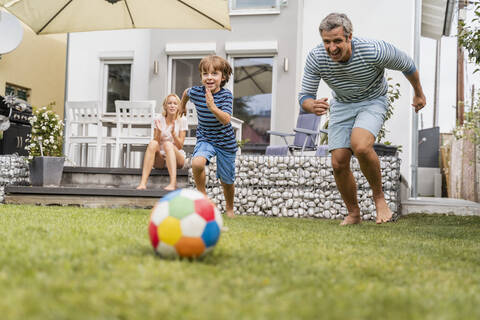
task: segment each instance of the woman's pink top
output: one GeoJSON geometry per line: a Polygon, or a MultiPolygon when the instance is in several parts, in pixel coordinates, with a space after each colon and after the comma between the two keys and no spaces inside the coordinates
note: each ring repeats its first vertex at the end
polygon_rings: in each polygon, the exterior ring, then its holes
{"type": "MultiPolygon", "coordinates": [[[[172,125],[167,125],[166,119],[162,114],[158,114],[154,119],[160,121],[155,121],[155,126],[161,130],[161,137],[163,141],[169,141],[173,143],[173,138],[171,134],[172,125]]],[[[176,136],[179,136],[180,131],[187,131],[188,125],[186,117],[183,116],[175,120],[175,126],[174,130],[176,136]]],[[[160,154],[165,155],[162,145],[160,148],[160,154]]],[[[185,154],[184,150],[179,150],[184,156],[185,158],[185,154]]]]}

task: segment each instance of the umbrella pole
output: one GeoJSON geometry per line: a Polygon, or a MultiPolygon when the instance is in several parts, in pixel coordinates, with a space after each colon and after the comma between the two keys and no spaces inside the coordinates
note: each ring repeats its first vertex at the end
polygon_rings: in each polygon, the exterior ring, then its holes
{"type": "MultiPolygon", "coordinates": [[[[66,124],[66,115],[67,117],[66,103],[68,100],[68,74],[69,66],[68,68],[69,62],[69,41],[70,35],[71,34],[67,33],[66,46],[66,57],[65,78],[64,99],[64,115],[63,113],[64,124],[66,124]]],[[[66,152],[65,147],[66,149],[65,142],[66,129],[64,125],[63,135],[62,152],[66,157],[66,152]]]]}

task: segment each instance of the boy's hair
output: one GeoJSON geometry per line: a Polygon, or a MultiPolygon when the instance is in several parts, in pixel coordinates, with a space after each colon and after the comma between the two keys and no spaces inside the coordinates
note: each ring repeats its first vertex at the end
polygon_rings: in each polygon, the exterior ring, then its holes
{"type": "Polygon", "coordinates": [[[220,87],[223,88],[225,84],[229,81],[230,76],[232,73],[232,69],[229,63],[223,58],[219,56],[214,55],[210,55],[201,59],[199,66],[199,70],[200,74],[205,71],[207,71],[211,68],[216,71],[221,71],[224,79],[221,83],[220,87]]]}
{"type": "Polygon", "coordinates": [[[181,111],[179,108],[180,108],[180,98],[174,93],[169,93],[165,98],[162,103],[163,107],[162,115],[166,118],[167,114],[166,112],[167,102],[169,97],[174,97],[177,101],[178,108],[175,116],[175,119],[178,119],[180,115],[181,111]]]}

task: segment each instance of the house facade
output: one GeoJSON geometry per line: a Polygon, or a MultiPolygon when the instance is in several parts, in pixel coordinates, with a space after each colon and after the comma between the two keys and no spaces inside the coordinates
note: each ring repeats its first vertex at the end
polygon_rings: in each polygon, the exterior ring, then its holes
{"type": "Polygon", "coordinates": [[[294,126],[299,107],[296,96],[300,73],[300,58],[301,52],[300,21],[301,7],[297,1],[264,0],[260,1],[231,1],[231,31],[225,30],[134,30],[81,33],[71,34],[69,39],[68,100],[101,100],[105,112],[114,112],[113,101],[119,99],[142,100],[156,100],[158,112],[164,97],[172,91],[180,96],[187,87],[200,84],[198,64],[202,56],[214,54],[224,57],[230,62],[234,72],[227,86],[234,93],[234,117],[243,120],[242,140],[248,141],[247,146],[258,149],[264,148],[271,142],[267,130],[290,131],[294,126]]]}
{"type": "Polygon", "coordinates": [[[0,64],[0,95],[3,96],[12,93],[25,100],[35,107],[39,107],[53,104],[53,110],[58,114],[63,117],[64,106],[66,54],[66,35],[54,35],[38,36],[28,27],[22,23],[23,29],[23,38],[19,46],[12,51],[8,53],[1,55],[0,64]]]}
{"type": "MultiPolygon", "coordinates": [[[[300,87],[305,59],[309,51],[321,42],[318,27],[321,19],[331,12],[344,12],[351,18],[354,28],[354,36],[386,40],[414,57],[416,0],[397,1],[393,0],[378,1],[372,0],[357,1],[349,0],[332,2],[313,0],[230,0],[231,31],[221,30],[140,30],[108,31],[70,34],[68,62],[68,100],[100,100],[105,112],[113,112],[113,101],[119,99],[142,100],[156,100],[158,112],[164,97],[172,91],[180,96],[185,88],[199,84],[197,68],[200,58],[209,54],[221,55],[231,63],[235,74],[226,86],[234,93],[234,116],[244,121],[242,129],[242,139],[248,141],[246,149],[258,150],[270,144],[278,144],[282,141],[269,138],[265,131],[270,130],[290,132],[295,125],[299,109],[297,98],[300,87]]],[[[411,176],[412,120],[413,114],[411,106],[412,90],[408,81],[399,71],[386,71],[391,84],[400,83],[401,96],[396,102],[393,116],[387,123],[387,134],[385,140],[401,147],[401,173],[409,183],[411,176]]],[[[318,96],[331,98],[331,92],[323,82],[319,87],[318,96]]],[[[435,0],[423,0],[425,4],[435,0]]]]}

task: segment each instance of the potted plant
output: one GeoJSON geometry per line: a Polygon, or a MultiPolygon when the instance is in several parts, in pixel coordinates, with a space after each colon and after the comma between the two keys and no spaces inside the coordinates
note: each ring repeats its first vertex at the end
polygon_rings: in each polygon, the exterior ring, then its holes
{"type": "MultiPolygon", "coordinates": [[[[387,141],[381,142],[385,137],[387,131],[385,127],[385,123],[390,119],[393,113],[394,106],[394,102],[400,97],[400,84],[398,83],[393,84],[389,83],[389,87],[387,93],[388,107],[387,111],[385,115],[385,120],[377,136],[376,141],[374,148],[376,152],[379,156],[393,156],[397,154],[397,150],[398,151],[402,149],[398,146],[391,145],[391,142],[387,141]]],[[[388,78],[387,81],[393,80],[392,78],[388,78]]]]}
{"type": "Polygon", "coordinates": [[[34,186],[59,186],[61,181],[65,159],[62,154],[63,134],[63,123],[59,118],[59,116],[52,111],[53,102],[48,107],[34,108],[32,117],[29,119],[32,126],[32,130],[26,141],[26,149],[30,152],[28,157],[29,163],[31,184],[34,186]]]}

